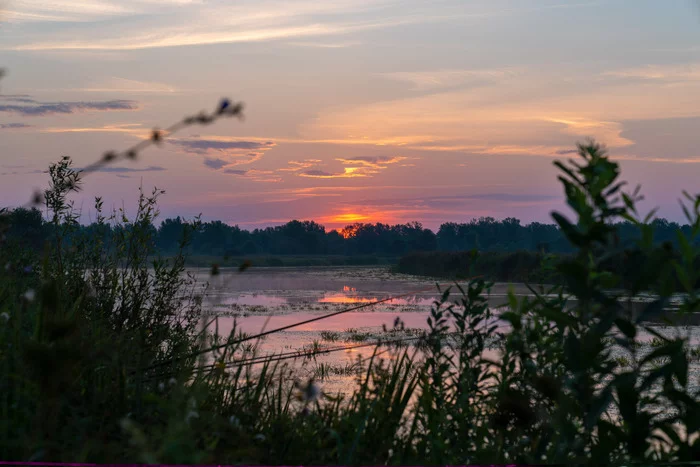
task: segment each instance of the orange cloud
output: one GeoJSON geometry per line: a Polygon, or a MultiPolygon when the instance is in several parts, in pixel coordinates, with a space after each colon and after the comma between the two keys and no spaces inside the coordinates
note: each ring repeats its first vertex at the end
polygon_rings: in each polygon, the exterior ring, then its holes
{"type": "Polygon", "coordinates": [[[367,177],[377,172],[365,170],[363,167],[345,167],[343,173],[333,173],[320,170],[309,170],[299,173],[299,176],[311,178],[331,179],[332,178],[344,178],[367,177]]]}
{"type": "Polygon", "coordinates": [[[386,169],[388,165],[400,162],[407,159],[406,157],[396,156],[392,157],[386,156],[361,156],[347,159],[341,158],[335,159],[343,164],[358,165],[375,169],[386,169]]]}
{"type": "Polygon", "coordinates": [[[293,160],[288,162],[289,166],[290,167],[278,169],[279,171],[290,172],[296,172],[301,170],[308,169],[321,162],[321,160],[315,159],[304,159],[306,160],[299,161],[293,160]]]}

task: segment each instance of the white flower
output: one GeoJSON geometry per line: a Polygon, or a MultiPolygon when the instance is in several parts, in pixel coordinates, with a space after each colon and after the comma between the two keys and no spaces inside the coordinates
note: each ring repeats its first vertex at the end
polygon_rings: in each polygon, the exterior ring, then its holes
{"type": "Polygon", "coordinates": [[[9,321],[10,317],[9,313],[5,312],[4,312],[0,314],[0,319],[1,319],[6,322],[9,321]]]}
{"type": "Polygon", "coordinates": [[[168,382],[169,386],[170,384],[171,386],[176,384],[177,382],[178,381],[174,378],[170,378],[168,382]]]}
{"type": "Polygon", "coordinates": [[[32,302],[35,300],[36,293],[35,292],[33,289],[28,289],[23,295],[23,296],[27,301],[32,302]]]}
{"type": "Polygon", "coordinates": [[[259,441],[265,441],[265,436],[262,434],[258,434],[254,436],[254,440],[259,441]]]}
{"type": "Polygon", "coordinates": [[[158,388],[160,391],[164,391],[165,387],[165,383],[161,382],[160,382],[158,386],[158,388]]]}
{"type": "Polygon", "coordinates": [[[310,379],[306,386],[300,388],[299,387],[300,391],[297,397],[305,402],[312,402],[318,399],[321,395],[321,391],[319,387],[314,383],[313,379],[310,379]]]}

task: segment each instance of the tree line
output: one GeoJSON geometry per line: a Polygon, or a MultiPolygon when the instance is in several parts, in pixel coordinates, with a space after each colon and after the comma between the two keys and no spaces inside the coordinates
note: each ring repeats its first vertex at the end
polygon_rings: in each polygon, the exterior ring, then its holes
{"type": "MultiPolygon", "coordinates": [[[[236,225],[232,226],[220,221],[198,222],[192,233],[188,253],[195,255],[226,256],[279,255],[336,255],[353,256],[368,255],[396,257],[413,252],[478,250],[488,252],[505,252],[526,251],[550,253],[568,253],[574,250],[557,225],[534,222],[525,225],[511,217],[499,220],[489,217],[481,217],[465,223],[446,222],[435,232],[422,226],[420,222],[390,225],[381,223],[356,223],[339,230],[329,230],[314,221],[293,220],[278,226],[245,230],[236,225]]],[[[38,209],[16,208],[9,213],[9,230],[5,233],[9,239],[39,249],[52,234],[53,225],[45,220],[38,209]]],[[[178,216],[147,226],[152,231],[153,249],[163,254],[175,252],[189,222],[178,216]]],[[[654,223],[654,242],[678,244],[677,231],[690,237],[690,226],[658,218],[654,223]]],[[[86,225],[76,224],[71,227],[72,235],[99,237],[106,241],[121,230],[131,228],[129,223],[116,225],[91,223],[86,225]]],[[[634,242],[638,231],[631,224],[624,222],[615,225],[619,240],[622,244],[634,242]]]]}

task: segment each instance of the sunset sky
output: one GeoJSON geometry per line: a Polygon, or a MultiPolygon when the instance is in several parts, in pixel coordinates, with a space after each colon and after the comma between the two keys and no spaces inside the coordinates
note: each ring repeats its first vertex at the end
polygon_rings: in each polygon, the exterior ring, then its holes
{"type": "Polygon", "coordinates": [[[106,150],[127,148],[156,126],[164,127],[201,109],[213,109],[223,95],[246,103],[245,120],[226,119],[210,126],[188,128],[161,147],[148,149],[136,162],[120,163],[85,178],[84,192],[75,199],[89,221],[91,198],[103,195],[105,204],[133,211],[138,187],[166,189],[160,205],[163,217],[198,215],[250,228],[274,225],[293,219],[310,219],[334,229],[356,221],[397,223],[418,220],[431,229],[446,221],[462,222],[482,216],[549,222],[549,213],[564,206],[552,161],[571,157],[576,142],[590,136],[605,144],[622,165],[624,179],[643,185],[647,209],[658,205],[662,217],[682,221],[678,200],[682,188],[697,193],[700,183],[700,9],[695,1],[621,0],[317,0],[313,1],[161,0],[1,0],[0,5],[0,65],[9,73],[0,82],[0,205],[24,204],[34,189],[47,186],[47,164],[69,154],[79,168],[99,158],[106,150]]]}

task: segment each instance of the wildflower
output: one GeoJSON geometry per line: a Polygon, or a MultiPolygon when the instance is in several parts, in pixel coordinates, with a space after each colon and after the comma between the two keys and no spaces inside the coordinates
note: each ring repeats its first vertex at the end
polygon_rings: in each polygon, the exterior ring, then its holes
{"type": "Polygon", "coordinates": [[[253,439],[261,442],[265,441],[265,436],[262,434],[256,434],[253,439]]]}
{"type": "Polygon", "coordinates": [[[177,382],[177,380],[176,379],[171,377],[168,382],[169,385],[172,386],[176,384],[177,382]]]}
{"type": "Polygon", "coordinates": [[[0,320],[1,318],[4,322],[8,322],[10,318],[10,315],[6,312],[4,312],[0,314],[0,320]]]}
{"type": "Polygon", "coordinates": [[[299,388],[299,384],[297,386],[300,390],[297,396],[297,400],[303,401],[307,403],[315,401],[320,397],[321,391],[319,387],[315,384],[313,379],[310,379],[305,387],[299,388]]]}
{"type": "Polygon", "coordinates": [[[32,289],[28,289],[23,295],[24,299],[28,301],[29,302],[33,302],[35,299],[36,294],[34,290],[32,289]]]}
{"type": "Polygon", "coordinates": [[[161,392],[164,391],[165,387],[165,383],[161,382],[160,382],[158,386],[158,388],[161,392]]]}

